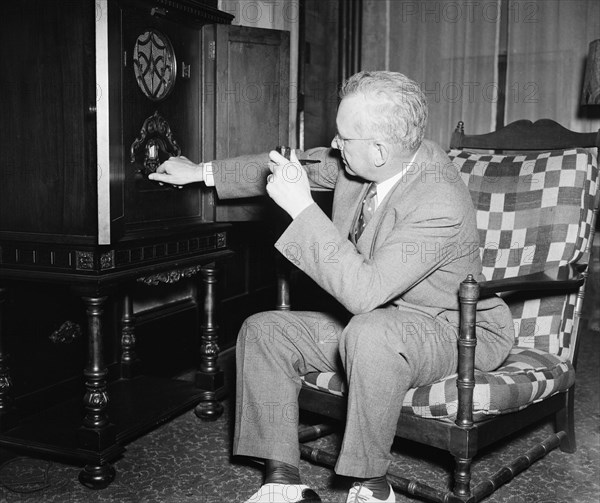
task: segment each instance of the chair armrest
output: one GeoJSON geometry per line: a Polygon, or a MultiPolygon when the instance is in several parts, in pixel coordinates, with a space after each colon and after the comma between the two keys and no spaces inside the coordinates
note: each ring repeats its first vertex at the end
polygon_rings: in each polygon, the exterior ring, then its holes
{"type": "Polygon", "coordinates": [[[458,376],[457,380],[458,394],[458,409],[455,423],[462,428],[470,428],[473,424],[473,391],[475,384],[475,351],[477,342],[476,331],[476,307],[478,300],[483,297],[503,292],[548,290],[555,291],[576,290],[584,283],[587,264],[568,265],[552,268],[544,271],[518,277],[486,281],[477,283],[471,274],[461,283],[459,292],[461,313],[460,332],[458,343],[458,376]]]}
{"type": "Polygon", "coordinates": [[[479,283],[479,297],[485,297],[497,293],[518,291],[549,290],[574,290],[580,287],[584,281],[584,273],[588,264],[569,264],[561,267],[557,267],[536,273],[516,277],[485,281],[479,283]]]}

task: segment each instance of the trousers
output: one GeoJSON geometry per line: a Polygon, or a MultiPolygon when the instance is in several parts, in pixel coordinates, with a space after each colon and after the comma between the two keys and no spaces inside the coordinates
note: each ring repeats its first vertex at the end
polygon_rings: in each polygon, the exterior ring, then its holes
{"type": "Polygon", "coordinates": [[[301,376],[311,372],[341,372],[347,379],[347,416],[343,441],[335,470],[340,475],[362,478],[381,476],[387,472],[391,458],[390,451],[404,396],[410,388],[427,384],[457,371],[457,330],[444,320],[436,319],[409,307],[390,306],[354,316],[347,323],[332,315],[316,312],[270,311],[251,316],[244,323],[238,336],[236,351],[236,412],[233,454],[281,461],[298,467],[300,458],[298,438],[298,395],[302,384],[301,376]]]}

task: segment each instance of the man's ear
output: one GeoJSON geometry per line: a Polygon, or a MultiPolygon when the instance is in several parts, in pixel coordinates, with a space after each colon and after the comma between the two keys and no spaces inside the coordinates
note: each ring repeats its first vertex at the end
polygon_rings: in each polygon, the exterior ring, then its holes
{"type": "Polygon", "coordinates": [[[388,146],[385,143],[377,141],[374,146],[374,153],[373,151],[374,158],[373,163],[378,167],[379,167],[387,163],[390,154],[388,146]]]}

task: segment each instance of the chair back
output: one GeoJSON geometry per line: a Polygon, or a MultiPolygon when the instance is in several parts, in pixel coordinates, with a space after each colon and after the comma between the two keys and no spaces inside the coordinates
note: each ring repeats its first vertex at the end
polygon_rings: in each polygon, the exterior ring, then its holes
{"type": "MultiPolygon", "coordinates": [[[[598,204],[598,170],[597,157],[600,146],[600,133],[577,133],[564,128],[554,121],[545,119],[533,123],[527,120],[517,121],[495,132],[481,135],[465,135],[463,123],[459,123],[452,137],[449,155],[469,188],[476,211],[484,276],[489,280],[512,277],[543,271],[555,266],[587,264],[590,256],[598,204]],[[493,151],[493,153],[477,152],[472,149],[493,151]]],[[[523,295],[508,294],[505,299],[514,317],[517,346],[540,349],[575,362],[578,323],[585,289],[585,282],[578,292],[559,294],[545,292],[523,295]]]]}

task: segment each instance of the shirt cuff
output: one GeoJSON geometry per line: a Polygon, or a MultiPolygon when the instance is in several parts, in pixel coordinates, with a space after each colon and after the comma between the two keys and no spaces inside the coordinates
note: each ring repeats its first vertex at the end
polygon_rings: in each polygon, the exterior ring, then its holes
{"type": "Polygon", "coordinates": [[[203,180],[206,186],[210,187],[214,187],[215,186],[214,177],[212,162],[202,163],[202,174],[203,180]]]}
{"type": "Polygon", "coordinates": [[[289,215],[294,219],[295,219],[309,207],[313,204],[315,204],[313,200],[312,200],[308,202],[303,206],[298,208],[293,209],[291,214],[289,215]]]}

